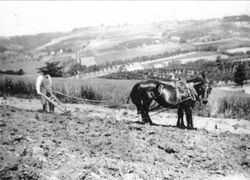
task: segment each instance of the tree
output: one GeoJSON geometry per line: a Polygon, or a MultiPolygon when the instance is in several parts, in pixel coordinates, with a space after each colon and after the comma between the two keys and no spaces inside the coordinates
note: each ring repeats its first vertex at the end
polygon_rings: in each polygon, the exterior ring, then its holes
{"type": "Polygon", "coordinates": [[[0,46],[0,53],[1,53],[7,50],[7,48],[1,45],[0,46]]]}
{"type": "Polygon", "coordinates": [[[46,66],[44,67],[38,68],[38,72],[41,72],[45,74],[48,74],[52,77],[62,77],[63,73],[62,68],[62,66],[59,66],[60,61],[59,63],[59,61],[55,62],[51,62],[53,63],[47,62],[46,61],[46,66]]]}
{"type": "Polygon", "coordinates": [[[241,85],[242,88],[244,81],[245,79],[246,81],[246,70],[244,64],[239,64],[234,75],[234,80],[236,84],[237,85],[241,85]]]}
{"type": "Polygon", "coordinates": [[[71,75],[75,75],[79,73],[77,72],[79,72],[83,69],[82,68],[81,64],[73,64],[72,66],[71,64],[70,70],[67,72],[71,75]]]}
{"type": "Polygon", "coordinates": [[[221,58],[222,57],[218,56],[217,55],[216,59],[215,63],[216,61],[216,66],[219,70],[223,70],[223,64],[221,60],[221,58]]]}
{"type": "Polygon", "coordinates": [[[182,43],[186,43],[188,41],[186,39],[182,38],[181,38],[179,42],[182,43]]]}
{"type": "Polygon", "coordinates": [[[17,75],[23,75],[24,73],[23,69],[19,69],[19,71],[17,71],[17,75]]]}

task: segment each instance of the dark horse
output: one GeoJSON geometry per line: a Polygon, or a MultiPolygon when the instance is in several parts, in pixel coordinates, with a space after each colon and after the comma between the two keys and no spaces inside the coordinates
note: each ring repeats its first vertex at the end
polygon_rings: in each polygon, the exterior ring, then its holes
{"type": "Polygon", "coordinates": [[[183,116],[183,110],[186,114],[187,124],[187,128],[193,129],[192,112],[192,108],[195,102],[196,101],[200,101],[205,105],[208,101],[208,96],[211,91],[211,87],[208,80],[202,72],[202,75],[192,79],[187,80],[184,87],[181,88],[177,86],[171,84],[167,84],[156,80],[149,80],[140,82],[134,85],[130,94],[130,98],[137,108],[138,114],[141,114],[142,119],[142,123],[148,123],[152,125],[153,123],[148,114],[150,105],[154,99],[159,105],[164,107],[173,109],[178,108],[178,118],[177,127],[184,127],[183,116]]]}

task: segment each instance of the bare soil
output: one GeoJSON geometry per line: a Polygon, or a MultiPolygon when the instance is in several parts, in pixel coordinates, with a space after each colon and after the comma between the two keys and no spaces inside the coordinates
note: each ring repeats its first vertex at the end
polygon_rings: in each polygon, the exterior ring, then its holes
{"type": "Polygon", "coordinates": [[[62,115],[57,110],[55,114],[41,113],[41,106],[39,101],[13,98],[4,99],[0,97],[0,133],[1,137],[0,148],[0,179],[50,179],[54,180],[61,179],[69,180],[74,179],[155,179],[220,179],[231,177],[238,179],[250,179],[250,121],[238,120],[194,117],[197,130],[191,130],[179,129],[174,126],[176,119],[176,114],[163,113],[152,116],[153,121],[158,124],[154,126],[139,124],[134,111],[124,109],[120,110],[91,105],[67,105],[72,112],[71,116],[62,115]]]}

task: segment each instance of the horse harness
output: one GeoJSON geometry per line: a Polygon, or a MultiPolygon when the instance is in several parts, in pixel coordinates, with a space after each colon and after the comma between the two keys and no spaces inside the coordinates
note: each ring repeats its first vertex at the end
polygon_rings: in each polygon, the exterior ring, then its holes
{"type": "Polygon", "coordinates": [[[198,100],[197,99],[196,96],[197,98],[197,93],[194,87],[193,83],[188,83],[184,80],[180,80],[182,81],[176,81],[174,84],[174,88],[176,89],[176,93],[177,103],[178,104],[185,101],[190,99],[194,101],[198,100]]]}

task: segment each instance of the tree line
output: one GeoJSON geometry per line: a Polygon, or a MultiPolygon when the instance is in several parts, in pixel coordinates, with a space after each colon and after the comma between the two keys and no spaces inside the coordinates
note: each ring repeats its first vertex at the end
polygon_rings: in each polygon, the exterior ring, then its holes
{"type": "Polygon", "coordinates": [[[210,62],[203,60],[198,61],[186,63],[187,64],[183,64],[176,62],[171,62],[168,66],[164,68],[154,69],[155,68],[134,71],[130,72],[127,71],[114,73],[104,76],[101,78],[112,79],[131,79],[135,80],[154,79],[169,81],[173,80],[173,78],[184,77],[193,77],[203,71],[207,73],[209,78],[217,82],[222,81],[226,83],[229,81],[234,81],[238,85],[243,85],[244,81],[250,78],[250,73],[247,72],[250,70],[250,61],[240,62],[229,62],[218,60],[214,62],[210,62]]]}

